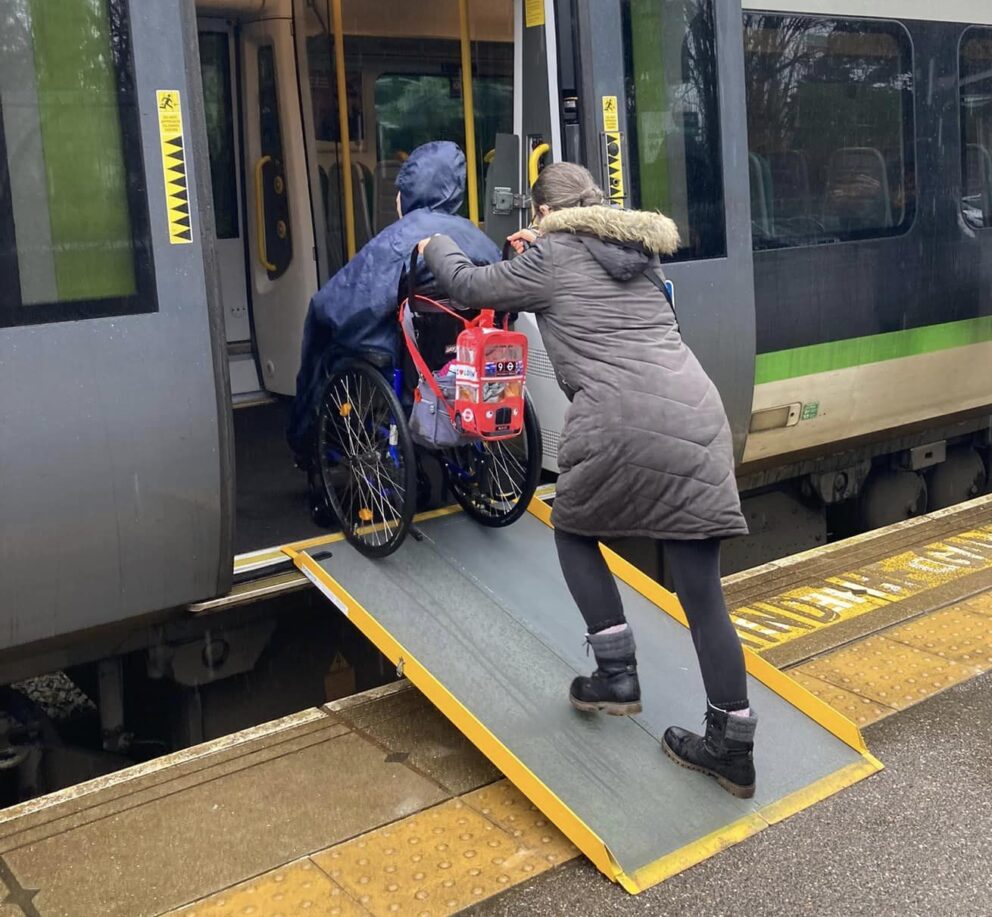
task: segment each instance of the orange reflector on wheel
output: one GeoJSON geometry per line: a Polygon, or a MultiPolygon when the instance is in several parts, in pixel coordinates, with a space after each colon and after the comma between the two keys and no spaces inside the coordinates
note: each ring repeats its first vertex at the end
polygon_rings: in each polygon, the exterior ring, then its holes
{"type": "Polygon", "coordinates": [[[348,417],[352,411],[352,407],[350,403],[346,402],[340,406],[339,411],[340,416],[344,417],[348,417]]]}
{"type": "Polygon", "coordinates": [[[360,519],[364,522],[369,522],[373,519],[373,514],[371,510],[367,508],[361,508],[358,514],[360,519]]]}

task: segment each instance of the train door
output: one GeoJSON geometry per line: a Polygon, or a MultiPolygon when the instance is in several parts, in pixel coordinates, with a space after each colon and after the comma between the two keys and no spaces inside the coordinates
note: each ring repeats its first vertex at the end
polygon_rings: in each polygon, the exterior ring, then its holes
{"type": "Polygon", "coordinates": [[[242,88],[243,158],[247,183],[248,227],[248,271],[255,346],[264,390],[285,395],[294,395],[303,326],[307,305],[318,284],[304,141],[300,125],[300,102],[290,3],[265,5],[264,18],[240,23],[242,88]]]}
{"type": "Polygon", "coordinates": [[[467,193],[462,216],[484,223],[486,177],[494,158],[497,135],[514,132],[514,19],[520,0],[442,0],[420,5],[388,0],[372,4],[358,0],[295,0],[296,34],[320,279],[333,275],[372,236],[397,219],[395,179],[405,157],[418,145],[433,140],[454,140],[465,152],[468,166],[467,193]]]}
{"type": "MultiPolygon", "coordinates": [[[[755,339],[747,144],[740,3],[717,0],[604,0],[594,3],[558,4],[560,116],[567,158],[580,158],[598,178],[613,203],[666,213],[678,223],[681,249],[663,266],[674,287],[675,305],[682,333],[720,390],[731,423],[738,460],[742,454],[750,421],[754,379],[755,339]]],[[[540,419],[552,438],[562,422],[561,411],[546,410],[540,419]]]]}
{"type": "Polygon", "coordinates": [[[196,30],[183,5],[115,0],[46,4],[8,0],[0,37],[0,603],[5,621],[0,650],[125,619],[227,591],[231,577],[230,423],[223,346],[201,232],[202,194],[206,187],[196,70],[196,30]]]}
{"type": "Polygon", "coordinates": [[[232,393],[235,403],[261,389],[251,344],[251,328],[246,278],[245,245],[241,203],[243,175],[241,153],[239,98],[237,87],[236,49],[233,27],[224,20],[202,19],[198,21],[199,53],[213,198],[214,228],[212,243],[216,261],[221,303],[223,308],[232,393]]]}

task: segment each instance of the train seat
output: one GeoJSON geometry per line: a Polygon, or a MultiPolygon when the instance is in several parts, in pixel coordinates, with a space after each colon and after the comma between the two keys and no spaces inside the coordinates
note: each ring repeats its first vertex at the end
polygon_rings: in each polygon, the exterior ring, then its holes
{"type": "Polygon", "coordinates": [[[811,218],[809,171],[805,153],[798,150],[787,150],[768,154],[767,159],[771,177],[771,199],[776,225],[792,221],[806,222],[811,218]]]}
{"type": "Polygon", "coordinates": [[[823,223],[828,230],[850,232],[887,228],[893,225],[892,204],[885,158],[878,149],[870,147],[849,147],[835,150],[829,161],[823,201],[823,223]]]}
{"type": "Polygon", "coordinates": [[[967,144],[965,152],[964,197],[963,202],[968,210],[969,218],[981,226],[992,226],[992,153],[982,144],[967,144]]]}
{"type": "MultiPolygon", "coordinates": [[[[327,224],[327,245],[330,274],[334,273],[342,267],[346,260],[345,239],[344,204],[341,180],[341,165],[335,162],[330,167],[327,173],[325,193],[327,224]]],[[[353,162],[351,166],[352,191],[355,216],[355,234],[356,250],[364,246],[372,236],[368,203],[369,197],[367,190],[366,174],[369,170],[359,163],[353,162]]]]}
{"type": "Polygon", "coordinates": [[[772,237],[772,208],[771,175],[767,160],[762,155],[752,152],[749,155],[749,169],[752,225],[754,232],[758,235],[766,237],[772,237]]]}
{"type": "Polygon", "coordinates": [[[373,197],[374,228],[377,233],[397,219],[396,204],[396,193],[395,181],[402,163],[398,160],[384,160],[377,163],[375,169],[373,177],[373,197]]]}

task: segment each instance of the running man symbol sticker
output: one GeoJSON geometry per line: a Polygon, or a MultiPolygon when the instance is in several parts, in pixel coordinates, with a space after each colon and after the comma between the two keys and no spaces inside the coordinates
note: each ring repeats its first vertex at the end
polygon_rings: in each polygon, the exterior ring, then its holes
{"type": "Polygon", "coordinates": [[[157,99],[165,194],[165,201],[170,244],[187,244],[192,242],[191,219],[189,204],[180,94],[178,90],[157,90],[157,99]]]}
{"type": "Polygon", "coordinates": [[[602,96],[603,128],[604,132],[615,132],[619,131],[619,123],[618,100],[618,96],[602,96]]]}

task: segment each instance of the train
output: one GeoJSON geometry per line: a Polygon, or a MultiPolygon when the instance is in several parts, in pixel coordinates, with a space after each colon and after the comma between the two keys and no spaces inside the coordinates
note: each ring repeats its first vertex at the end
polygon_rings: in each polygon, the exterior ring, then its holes
{"type": "MultiPolygon", "coordinates": [[[[661,210],[677,221],[683,245],[665,264],[684,336],[718,385],[732,426],[742,501],[753,535],[726,548],[728,571],[964,500],[987,489],[992,438],[992,8],[982,0],[890,0],[438,0],[418,5],[387,0],[0,0],[0,685],[56,669],[97,665],[109,698],[121,694],[120,658],[141,656],[148,671],[197,684],[252,667],[272,630],[264,614],[239,608],[225,624],[188,614],[189,605],[230,593],[236,555],[310,535],[301,478],[282,484],[292,461],[282,441],[281,413],[293,392],[308,299],[362,244],[396,217],[394,179],[406,154],[426,140],[453,139],[466,152],[468,191],[464,212],[497,241],[529,221],[528,188],[544,163],[563,159],[588,165],[613,205],[661,210]],[[221,667],[210,637],[222,626],[243,638],[221,667]]],[[[542,425],[546,469],[553,474],[565,406],[533,321],[522,317],[532,350],[528,385],[542,425]]],[[[664,561],[652,544],[619,545],[643,569],[664,580],[664,561]]]]}

